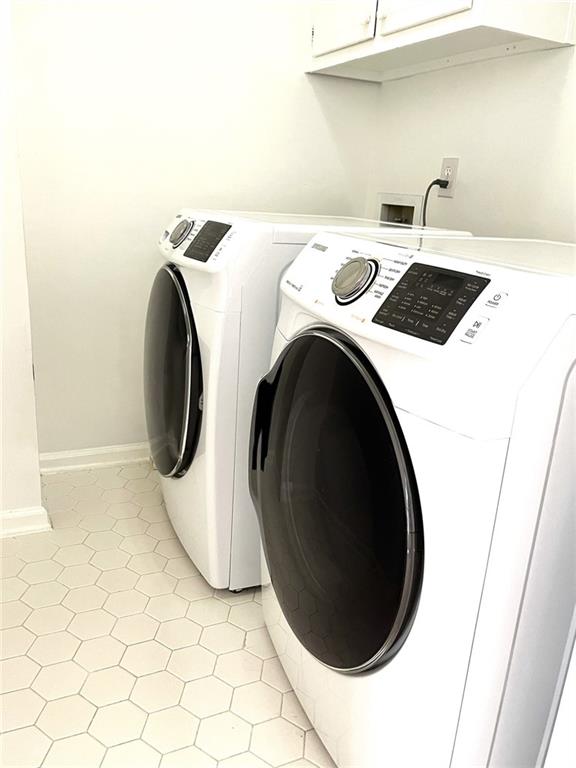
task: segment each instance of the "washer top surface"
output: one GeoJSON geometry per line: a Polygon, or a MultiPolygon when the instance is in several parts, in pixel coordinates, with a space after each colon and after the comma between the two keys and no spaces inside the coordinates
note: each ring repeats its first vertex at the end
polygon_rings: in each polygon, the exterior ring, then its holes
{"type": "Polygon", "coordinates": [[[359,218],[259,212],[250,212],[184,208],[180,210],[164,231],[159,241],[159,248],[165,258],[185,268],[210,273],[239,268],[241,263],[248,265],[261,256],[262,250],[268,246],[280,244],[303,245],[318,231],[347,231],[355,233],[366,232],[376,237],[379,232],[390,233],[400,236],[426,233],[430,237],[446,234],[446,230],[415,228],[401,224],[393,225],[374,220],[359,218]]]}
{"type": "Polygon", "coordinates": [[[427,232],[423,237],[413,232],[408,232],[400,236],[393,232],[384,232],[382,237],[373,233],[354,233],[354,237],[363,240],[394,244],[409,248],[415,248],[420,251],[440,254],[457,258],[504,266],[515,269],[567,276],[576,276],[576,244],[563,242],[532,239],[521,239],[470,237],[463,237],[458,233],[451,234],[441,233],[435,235],[427,232]]]}
{"type": "MultiPolygon", "coordinates": [[[[296,226],[331,227],[335,226],[342,227],[386,227],[385,223],[376,220],[352,217],[309,214],[296,214],[289,213],[238,211],[228,210],[211,211],[212,215],[218,213],[239,219],[267,224],[275,224],[287,226],[296,226]]],[[[412,228],[404,225],[396,225],[408,229],[412,228]]]]}

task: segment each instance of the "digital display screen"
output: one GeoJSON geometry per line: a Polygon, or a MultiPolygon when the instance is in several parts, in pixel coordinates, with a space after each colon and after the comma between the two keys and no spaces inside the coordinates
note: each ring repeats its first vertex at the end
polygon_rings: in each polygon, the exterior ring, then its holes
{"type": "Polygon", "coordinates": [[[192,241],[184,253],[184,256],[206,263],[220,242],[231,228],[231,225],[226,224],[219,222],[207,221],[192,241]]]}
{"type": "Polygon", "coordinates": [[[436,274],[426,286],[427,289],[435,293],[445,296],[451,296],[462,287],[464,280],[461,278],[449,275],[440,274],[436,274]]]}
{"type": "Polygon", "coordinates": [[[489,283],[489,279],[447,269],[442,269],[415,262],[407,271],[392,290],[373,318],[374,323],[438,344],[444,344],[472,304],[489,283]]]}

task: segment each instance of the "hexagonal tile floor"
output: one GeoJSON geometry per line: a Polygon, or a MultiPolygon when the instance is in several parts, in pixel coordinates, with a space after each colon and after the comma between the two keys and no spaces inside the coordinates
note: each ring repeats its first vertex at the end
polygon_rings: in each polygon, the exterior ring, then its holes
{"type": "Polygon", "coordinates": [[[52,532],[0,540],[0,691],[0,764],[5,768],[51,766],[78,768],[272,768],[334,768],[332,762],[309,723],[285,677],[264,628],[258,589],[235,594],[211,589],[188,558],[167,519],[156,472],[146,463],[118,467],[52,474],[43,477],[43,494],[54,528],[52,532]]]}

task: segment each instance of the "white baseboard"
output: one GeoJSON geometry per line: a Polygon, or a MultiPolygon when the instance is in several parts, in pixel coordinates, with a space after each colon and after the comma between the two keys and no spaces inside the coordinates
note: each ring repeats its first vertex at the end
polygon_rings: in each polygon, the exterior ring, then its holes
{"type": "Polygon", "coordinates": [[[50,474],[70,470],[100,468],[125,464],[137,463],[150,460],[150,451],[148,443],[133,443],[133,444],[109,446],[68,451],[40,453],[40,469],[42,474],[50,474]]]}
{"type": "Polygon", "coordinates": [[[0,539],[8,537],[41,532],[50,531],[52,528],[47,511],[44,507],[40,507],[24,508],[0,511],[0,539]]]}

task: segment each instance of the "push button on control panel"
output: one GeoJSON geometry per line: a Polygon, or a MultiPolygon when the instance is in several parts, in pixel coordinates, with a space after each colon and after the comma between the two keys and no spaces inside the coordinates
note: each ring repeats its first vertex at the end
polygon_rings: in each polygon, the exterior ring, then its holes
{"type": "Polygon", "coordinates": [[[397,285],[383,303],[373,318],[374,323],[441,345],[445,344],[470,307],[489,284],[489,279],[423,264],[415,263],[410,267],[397,285]]]}
{"type": "Polygon", "coordinates": [[[496,292],[489,294],[486,302],[486,306],[495,309],[499,307],[506,299],[508,295],[506,292],[500,291],[496,291],[496,292]]]}
{"type": "Polygon", "coordinates": [[[479,316],[472,321],[470,325],[466,330],[461,338],[461,341],[468,344],[472,344],[477,340],[478,336],[487,326],[490,321],[490,319],[484,316],[479,316]]]}

